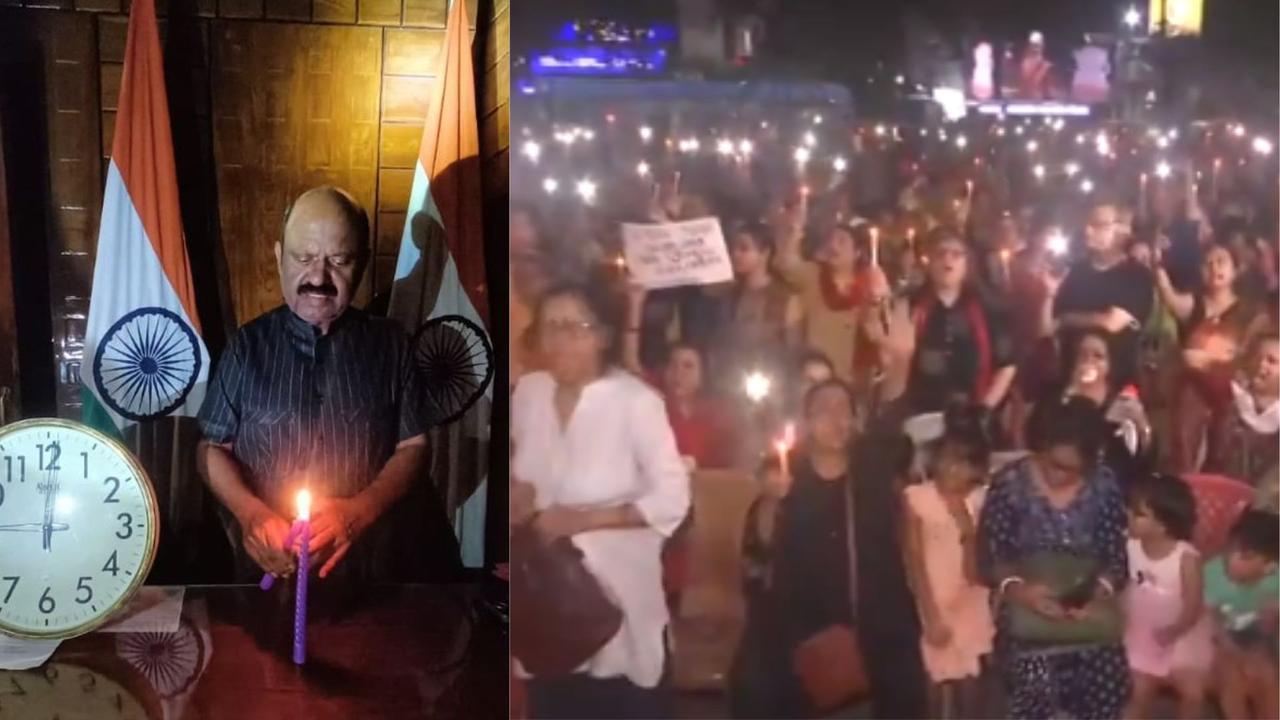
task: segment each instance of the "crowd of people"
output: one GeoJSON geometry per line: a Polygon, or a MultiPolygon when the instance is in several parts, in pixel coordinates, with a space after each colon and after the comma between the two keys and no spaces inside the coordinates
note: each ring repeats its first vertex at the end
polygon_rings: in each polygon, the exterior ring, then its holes
{"type": "Polygon", "coordinates": [[[1229,121],[1173,128],[1079,120],[986,118],[929,128],[841,122],[818,111],[757,109],[636,119],[601,110],[519,131],[511,218],[513,523],[531,522],[547,538],[572,537],[601,581],[622,600],[624,628],[573,676],[575,684],[534,676],[529,683],[531,717],[626,715],[625,692],[644,718],[673,713],[667,629],[684,583],[691,473],[732,467],[760,480],[741,544],[747,622],[727,685],[733,716],[800,717],[832,709],[814,677],[815,659],[861,655],[850,694],[869,698],[874,717],[1147,717],[1162,687],[1176,696],[1180,717],[1201,717],[1211,701],[1226,718],[1277,717],[1277,557],[1280,547],[1280,349],[1277,170],[1270,142],[1229,121]],[[734,276],[728,284],[647,289],[629,275],[619,224],[674,221],[718,217],[734,276]],[[1213,514],[1210,499],[1239,498],[1225,517],[1213,514]]]}

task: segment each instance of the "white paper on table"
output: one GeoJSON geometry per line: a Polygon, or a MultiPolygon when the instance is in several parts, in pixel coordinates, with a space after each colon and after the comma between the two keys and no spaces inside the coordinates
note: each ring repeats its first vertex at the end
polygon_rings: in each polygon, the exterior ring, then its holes
{"type": "Polygon", "coordinates": [[[715,284],[733,279],[732,266],[718,218],[709,217],[680,222],[653,224],[622,224],[622,234],[628,271],[634,281],[649,289],[659,289],[690,285],[715,284]]]}
{"type": "Polygon", "coordinates": [[[107,633],[125,633],[148,632],[170,633],[177,632],[183,606],[185,587],[144,586],[133,596],[125,607],[110,621],[97,631],[107,633]]]}
{"type": "Polygon", "coordinates": [[[0,669],[7,670],[25,670],[40,666],[49,658],[60,644],[60,640],[37,640],[18,638],[0,634],[0,669]]]}

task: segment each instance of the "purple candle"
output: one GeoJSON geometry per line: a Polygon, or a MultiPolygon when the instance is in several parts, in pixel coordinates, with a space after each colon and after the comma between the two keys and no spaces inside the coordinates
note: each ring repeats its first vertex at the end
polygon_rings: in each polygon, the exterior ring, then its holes
{"type": "Polygon", "coordinates": [[[294,663],[300,665],[305,663],[306,647],[306,600],[309,569],[309,542],[310,536],[309,517],[311,498],[309,491],[305,489],[299,492],[297,498],[297,522],[300,527],[301,538],[298,561],[298,568],[295,603],[293,658],[294,663]]]}

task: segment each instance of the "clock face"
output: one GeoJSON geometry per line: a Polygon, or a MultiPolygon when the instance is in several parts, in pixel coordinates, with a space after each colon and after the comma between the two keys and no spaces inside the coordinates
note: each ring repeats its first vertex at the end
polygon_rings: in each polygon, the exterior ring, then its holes
{"type": "Polygon", "coordinates": [[[148,715],[141,702],[129,690],[109,677],[93,669],[59,662],[49,662],[39,668],[27,671],[0,671],[0,718],[59,718],[63,720],[147,720],[148,715]]]}
{"type": "Polygon", "coordinates": [[[0,428],[0,631],[26,637],[63,638],[85,633],[108,619],[142,582],[151,566],[159,530],[154,492],[141,466],[120,443],[75,422],[36,418],[0,428]]]}

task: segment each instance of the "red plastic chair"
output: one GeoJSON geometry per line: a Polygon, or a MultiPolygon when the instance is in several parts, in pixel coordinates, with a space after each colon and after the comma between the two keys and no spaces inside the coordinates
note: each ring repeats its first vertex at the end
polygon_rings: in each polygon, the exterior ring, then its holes
{"type": "Polygon", "coordinates": [[[1226,476],[1206,474],[1184,476],[1191,489],[1197,504],[1197,523],[1192,542],[1206,558],[1220,552],[1226,544],[1228,533],[1240,515],[1253,502],[1255,490],[1245,483],[1226,476]]]}

